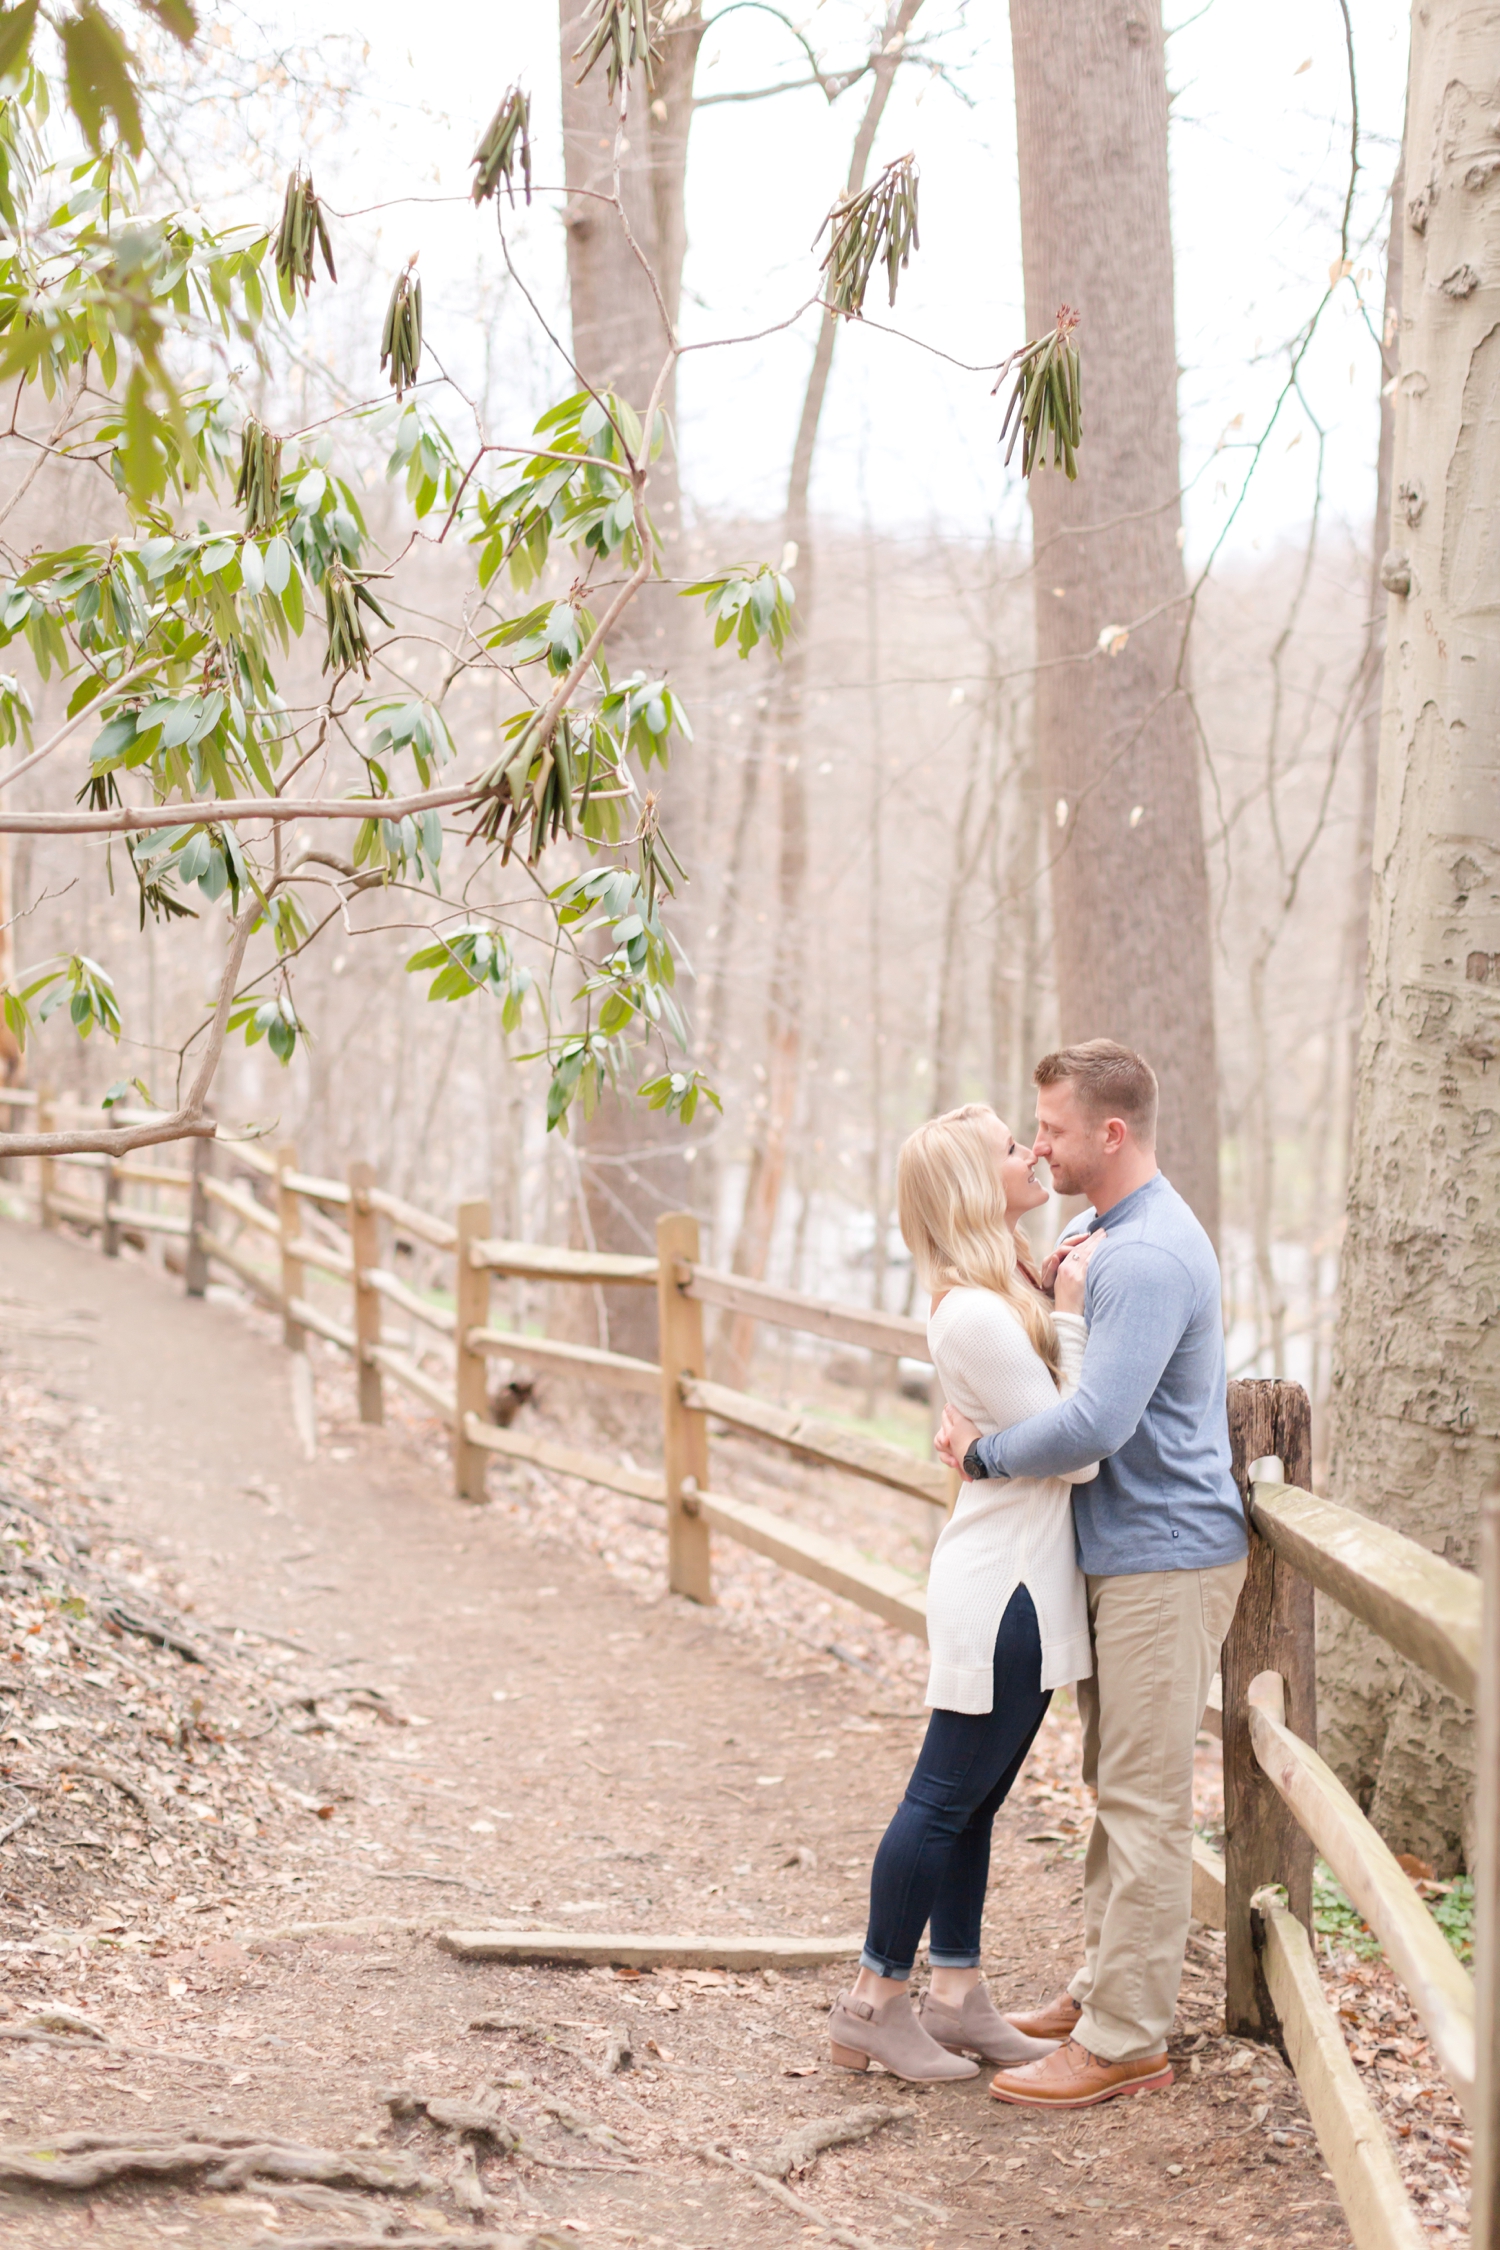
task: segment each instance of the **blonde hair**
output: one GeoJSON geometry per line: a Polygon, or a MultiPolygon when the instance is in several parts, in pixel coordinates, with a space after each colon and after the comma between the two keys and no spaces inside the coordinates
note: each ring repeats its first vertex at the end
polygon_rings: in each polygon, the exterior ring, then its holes
{"type": "Polygon", "coordinates": [[[897,1175],[898,1214],[901,1231],[924,1288],[934,1293],[955,1288],[982,1288],[999,1295],[1016,1313],[1032,1345],[1057,1383],[1061,1366],[1056,1331],[1049,1313],[1018,1276],[1023,1257],[1007,1219],[1006,1199],[995,1152],[1000,1120],[988,1105],[972,1103],[925,1122],[907,1137],[899,1153],[897,1175]]]}

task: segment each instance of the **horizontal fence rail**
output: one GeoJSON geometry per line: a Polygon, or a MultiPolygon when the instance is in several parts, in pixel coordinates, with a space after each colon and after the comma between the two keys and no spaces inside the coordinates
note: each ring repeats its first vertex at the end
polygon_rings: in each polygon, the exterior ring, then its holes
{"type": "MultiPolygon", "coordinates": [[[[1223,1652],[1221,1714],[1225,1752],[1226,1854],[1222,1910],[1228,1943],[1227,2029],[1245,2035],[1282,2037],[1358,2250],[1416,2250],[1427,2238],[1318,1976],[1311,1917],[1310,1875],[1314,1850],[1321,1855],[1380,1944],[1481,2144],[1489,2139],[1494,2067],[1476,2027],[1479,1991],[1492,1989],[1497,1956],[1481,1930],[1478,1979],[1460,1964],[1416,1887],[1345,1787],[1316,1751],[1314,1588],[1345,1606],[1404,1656],[1471,1704],[1480,1699],[1485,1650],[1480,1618],[1487,1586],[1387,1526],[1316,1497],[1295,1480],[1308,1474],[1310,1415],[1296,1385],[1231,1385],[1230,1420],[1251,1541],[1246,1587],[1223,1652]]],[[[1212,1871],[1195,1869],[1195,1901],[1213,1894],[1212,1871]]],[[[1476,2215],[1475,2244],[1495,2245],[1476,2215]]]]}
{"type": "Polygon", "coordinates": [[[1296,1570],[1372,1628],[1394,1648],[1472,1706],[1476,1701],[1480,1637],[1481,1591],[1478,1579],[1378,1522],[1304,1491],[1258,1482],[1252,1498],[1252,1520],[1261,1537],[1296,1570]]]}
{"type": "MultiPolygon", "coordinates": [[[[722,1491],[710,1468],[711,1432],[726,1429],[946,1513],[958,1486],[946,1471],[869,1434],[715,1383],[706,1370],[702,1308],[890,1357],[928,1358],[922,1322],[808,1297],[700,1264],[696,1220],[679,1213],[661,1219],[654,1258],[529,1244],[493,1237],[488,1203],[465,1203],[452,1223],[380,1188],[369,1166],[354,1164],[346,1181],[299,1171],[294,1150],[195,1140],[183,1166],[101,1155],[37,1159],[37,1216],[95,1231],[110,1255],[123,1239],[181,1241],[189,1292],[201,1295],[216,1264],[277,1314],[294,1350],[315,1334],[355,1362],[362,1420],[381,1422],[387,1381],[419,1400],[451,1430],[457,1493],[482,1498],[486,1464],[495,1457],[586,1481],[662,1511],[670,1587],[697,1600],[713,1599],[711,1536],[727,1537],[923,1641],[926,1592],[918,1579],[773,1510],[722,1491]],[[639,1469],[598,1451],[501,1425],[488,1405],[489,1362],[531,1365],[658,1402],[663,1466],[639,1469]],[[495,1278],[574,1287],[634,1285],[657,1293],[659,1362],[495,1323],[489,1298],[495,1278]],[[451,1288],[421,1287],[423,1267],[393,1271],[417,1247],[451,1263],[451,1288]],[[382,1333],[386,1315],[429,1333],[425,1345],[382,1333]],[[338,1310],[308,1294],[308,1274],[347,1294],[338,1310]]],[[[1295,1384],[1231,1383],[1229,1428],[1249,1533],[1247,1578],[1203,1724],[1224,1741],[1225,1855],[1194,1840],[1193,1911],[1226,1931],[1226,2029],[1239,2036],[1280,2038],[1291,2061],[1358,2250],[1416,2250],[1426,2239],[1318,1975],[1312,1920],[1312,1858],[1320,1853],[1383,1948],[1476,2135],[1476,2247],[1500,2250],[1493,2214],[1500,2182],[1500,2019],[1493,1974],[1500,1951],[1500,1866],[1480,1864],[1478,1979],[1467,1974],[1392,1852],[1316,1749],[1314,1592],[1338,1602],[1432,1679],[1481,1712],[1481,1829],[1499,1861],[1500,1735],[1500,1499],[1486,1513],[1483,1581],[1379,1522],[1311,1494],[1309,1404],[1295,1384]]],[[[0,1105],[35,1108],[40,1129],[52,1129],[50,1097],[0,1088],[0,1105]]]]}

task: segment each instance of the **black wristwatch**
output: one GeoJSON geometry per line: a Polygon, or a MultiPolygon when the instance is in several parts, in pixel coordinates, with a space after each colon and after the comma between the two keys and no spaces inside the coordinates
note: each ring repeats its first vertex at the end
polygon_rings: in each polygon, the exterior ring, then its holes
{"type": "Polygon", "coordinates": [[[982,1481],[987,1479],[990,1473],[984,1463],[979,1450],[980,1441],[976,1438],[963,1456],[962,1473],[968,1481],[982,1481]]]}

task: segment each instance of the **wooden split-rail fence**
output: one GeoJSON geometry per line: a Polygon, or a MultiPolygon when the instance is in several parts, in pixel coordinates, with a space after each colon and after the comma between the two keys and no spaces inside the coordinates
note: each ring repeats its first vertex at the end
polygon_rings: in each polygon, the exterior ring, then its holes
{"type": "MultiPolygon", "coordinates": [[[[1225,1853],[1195,1846],[1194,1911],[1226,1934],[1226,2029],[1234,2036],[1280,2042],[1294,2070],[1358,2250],[1422,2250],[1428,2240],[1319,1978],[1312,1908],[1314,1857],[1321,1855],[1384,1950],[1473,2129],[1473,2250],[1500,2249],[1500,1494],[1485,1509],[1482,1576],[1475,1577],[1372,1519],[1312,1495],[1309,1401],[1296,1384],[1240,1381],[1229,1386],[1230,1434],[1250,1532],[1249,1570],[1206,1723],[1224,1739],[1225,1853]],[[1476,1973],[1464,1970],[1406,1872],[1316,1749],[1315,1594],[1338,1601],[1403,1657],[1478,1712],[1479,1767],[1476,1973]]],[[[412,1393],[450,1428],[456,1493],[477,1501],[493,1454],[593,1483],[664,1510],[669,1586],[696,1601],[712,1600],[711,1534],[727,1536],[923,1640],[924,1592],[910,1576],[768,1510],[714,1490],[708,1438],[711,1421],[948,1511],[954,1490],[946,1472],[893,1446],[710,1381],[704,1353],[704,1306],[884,1355],[927,1357],[923,1323],[794,1294],[702,1265],[694,1217],[663,1216],[654,1258],[530,1245],[494,1237],[488,1202],[463,1202],[450,1222],[382,1189],[369,1165],[353,1164],[344,1180],[302,1173],[291,1150],[198,1140],[183,1164],[92,1156],[36,1159],[36,1217],[97,1230],[107,1255],[154,1232],[180,1241],[188,1293],[202,1295],[216,1263],[280,1316],[294,1351],[314,1333],[354,1360],[362,1420],[381,1422],[387,1381],[412,1393]],[[496,1357],[660,1401],[663,1465],[658,1473],[496,1423],[488,1410],[487,1370],[496,1357]],[[659,1313],[659,1364],[506,1326],[492,1319],[492,1282],[502,1277],[533,1283],[654,1289],[659,1313]],[[451,1305],[420,1292],[381,1261],[385,1235],[453,1258],[451,1305]],[[454,1354],[452,1381],[441,1380],[381,1333],[384,1306],[443,1337],[454,1354]],[[343,1316],[308,1297],[310,1271],[348,1290],[343,1316]]],[[[0,1088],[0,1106],[33,1106],[39,1131],[53,1115],[46,1098],[0,1088]]]]}

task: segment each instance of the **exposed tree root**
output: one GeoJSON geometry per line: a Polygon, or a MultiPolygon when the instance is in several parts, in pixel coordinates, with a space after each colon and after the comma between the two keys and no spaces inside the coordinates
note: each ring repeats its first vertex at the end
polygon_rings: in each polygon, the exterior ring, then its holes
{"type": "Polygon", "coordinates": [[[761,2169],[778,2179],[809,2173],[823,2150],[864,2140],[887,2124],[915,2116],[913,2104],[896,2107],[874,2106],[850,2110],[839,2117],[808,2121],[761,2160],[761,2169]]]}
{"type": "Polygon", "coordinates": [[[91,2191],[126,2178],[195,2180],[213,2190],[235,2190],[258,2178],[395,2193],[435,2190],[440,2185],[404,2156],[379,2151],[341,2152],[232,2134],[192,2137],[190,2128],[178,2136],[144,2133],[124,2137],[79,2132],[24,2146],[0,2146],[0,2185],[28,2185],[69,2192],[91,2191]]]}
{"type": "Polygon", "coordinates": [[[699,2152],[704,2159],[726,2169],[770,2195],[847,2250],[882,2250],[880,2245],[828,2218],[767,2173],[753,2169],[732,2159],[721,2147],[705,2146],[699,2152]]]}
{"type": "MultiPolygon", "coordinates": [[[[251,2250],[433,2250],[433,2233],[405,2231],[394,2234],[378,2233],[352,2234],[345,2233],[298,2236],[267,2232],[251,2238],[251,2250]]],[[[564,2250],[569,2238],[555,2234],[521,2236],[477,2231],[463,2235],[464,2250],[564,2250]]]]}

